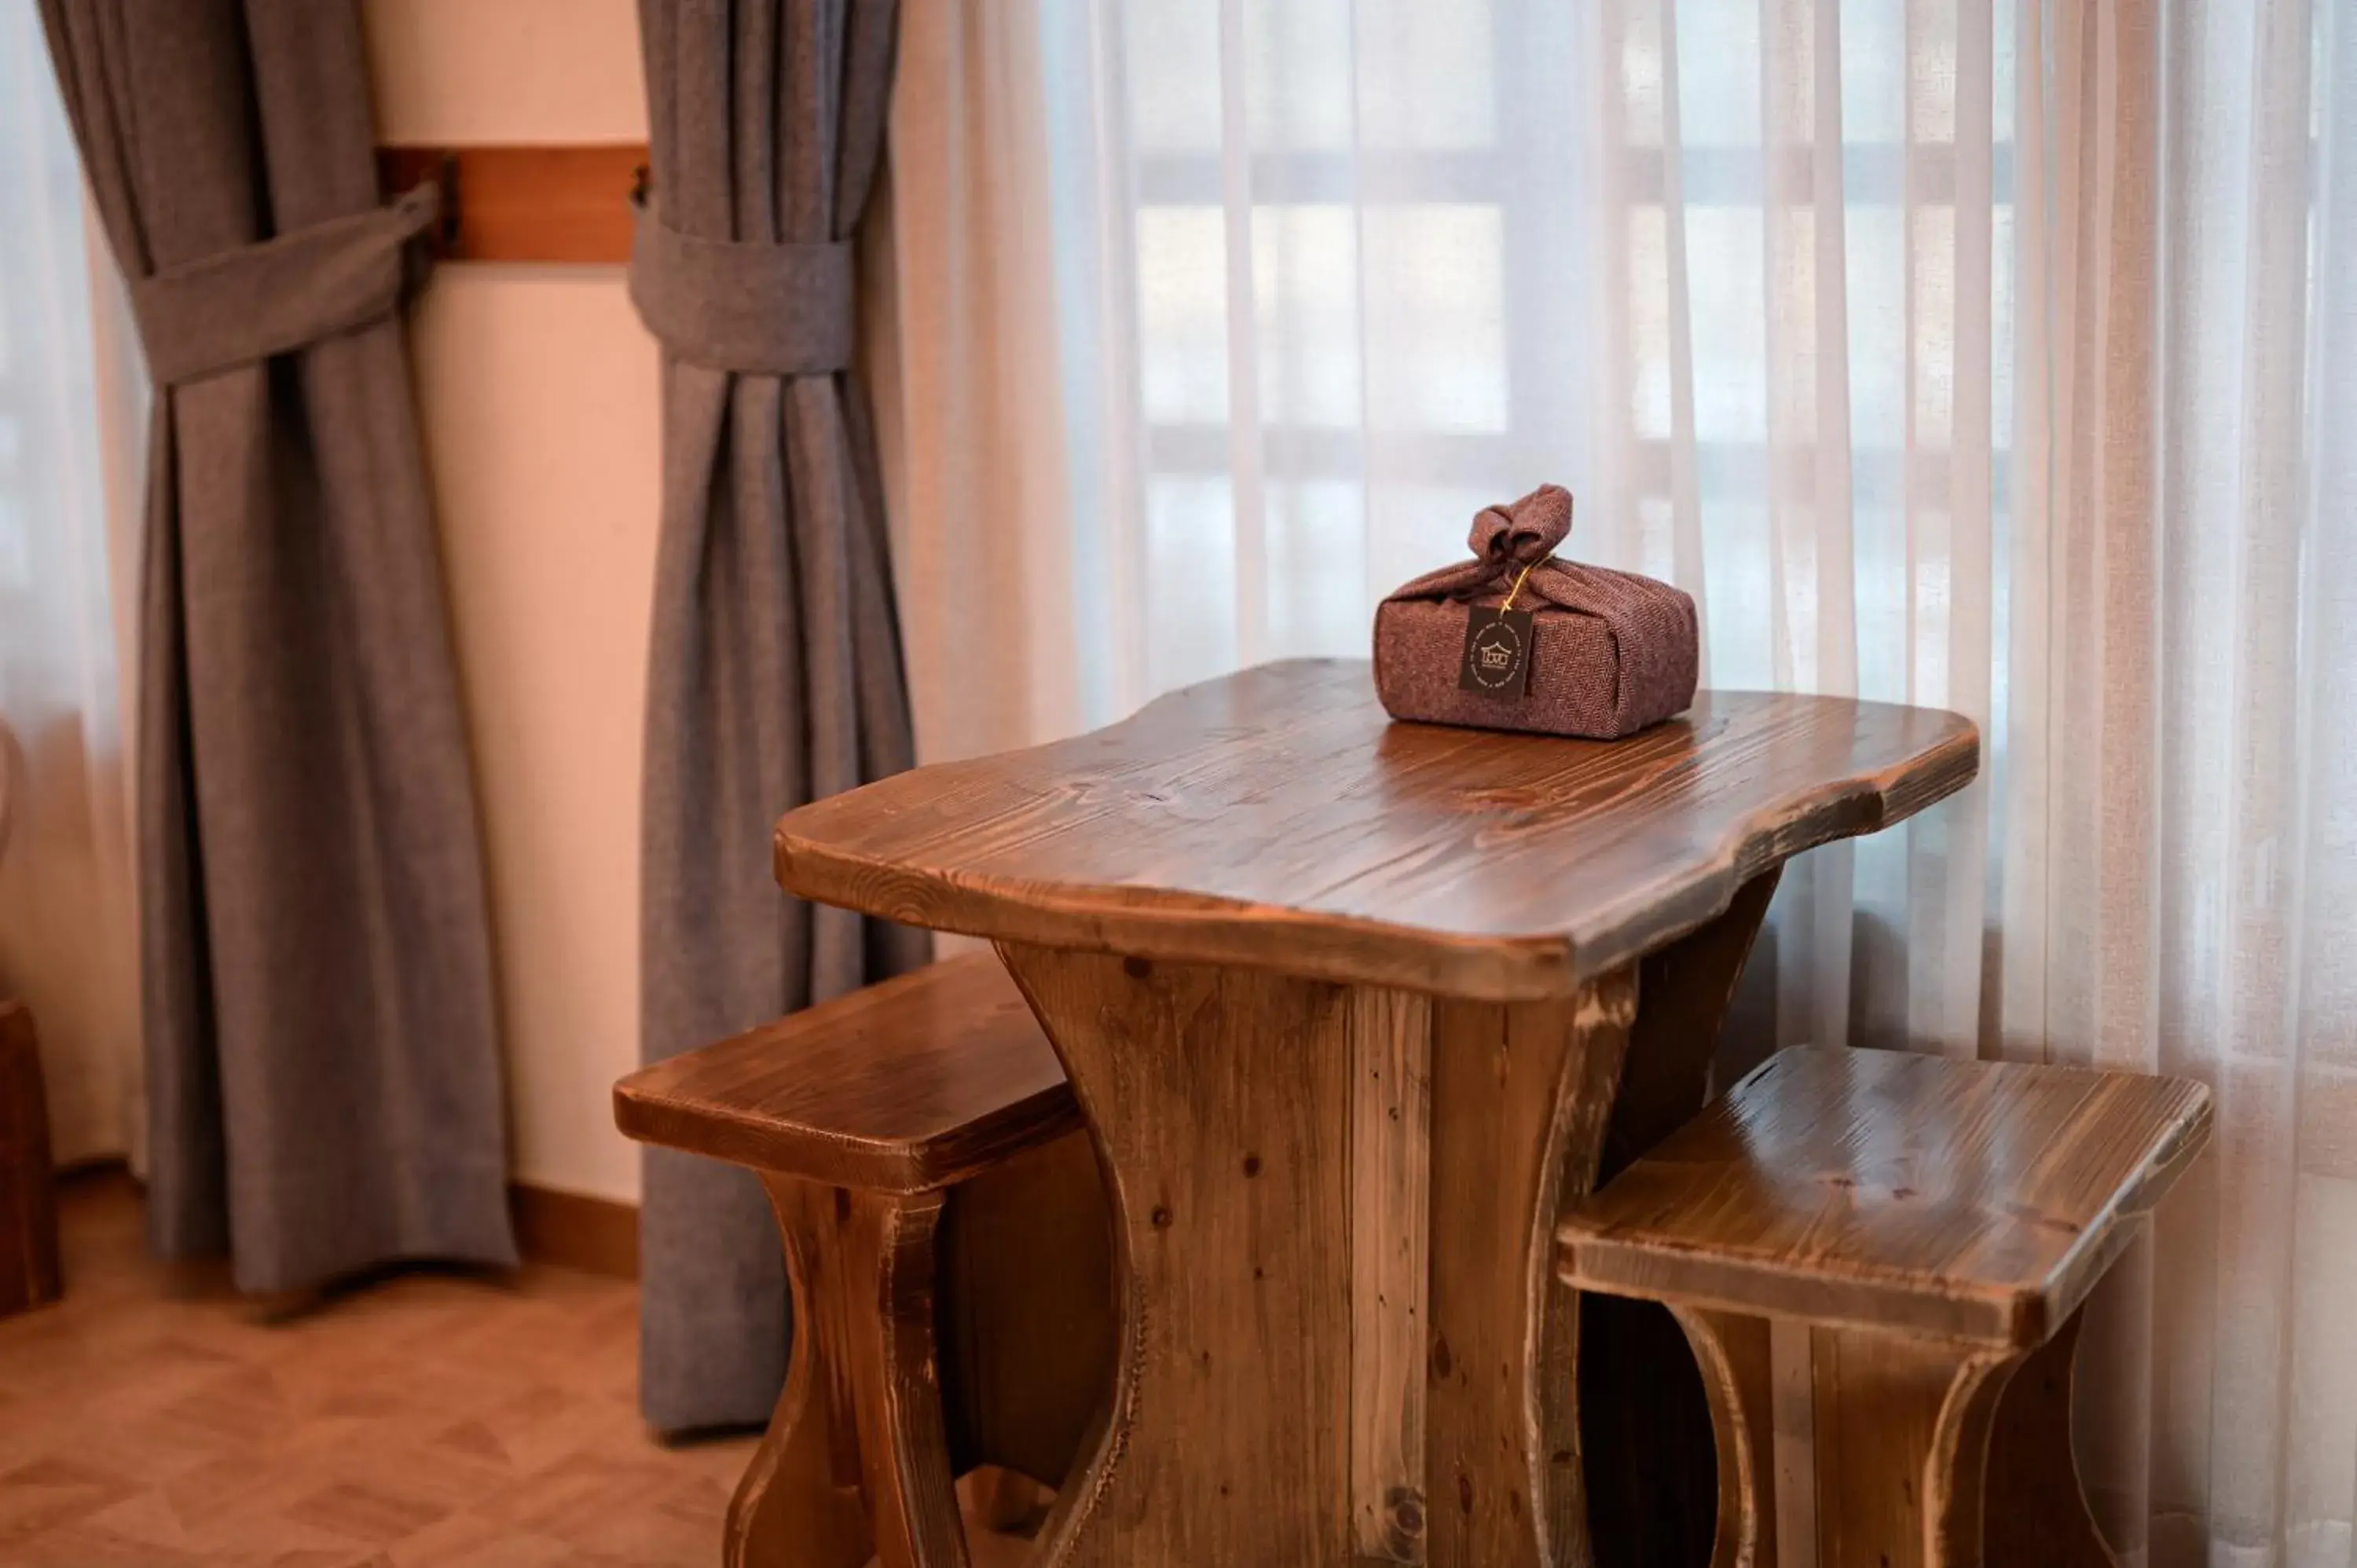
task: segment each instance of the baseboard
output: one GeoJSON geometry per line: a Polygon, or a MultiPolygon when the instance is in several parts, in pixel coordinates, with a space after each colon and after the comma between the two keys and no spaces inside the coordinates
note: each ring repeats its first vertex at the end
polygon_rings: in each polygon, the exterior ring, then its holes
{"type": "MultiPolygon", "coordinates": [[[[558,1265],[634,1282],[638,1277],[638,1208],[634,1205],[513,1181],[510,1186],[511,1216],[519,1249],[527,1261],[558,1265]]],[[[60,1196],[121,1186],[134,1202],[145,1203],[145,1190],[120,1156],[100,1156],[55,1170],[54,1179],[60,1196]]]]}
{"type": "Polygon", "coordinates": [[[632,1280],[639,1278],[638,1209],[634,1205],[516,1182],[511,1184],[511,1212],[519,1249],[527,1261],[561,1265],[612,1277],[632,1280]]]}

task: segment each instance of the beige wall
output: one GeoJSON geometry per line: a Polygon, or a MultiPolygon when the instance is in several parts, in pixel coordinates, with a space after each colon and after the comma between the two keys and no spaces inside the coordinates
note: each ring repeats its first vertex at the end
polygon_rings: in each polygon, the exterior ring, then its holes
{"type": "MultiPolygon", "coordinates": [[[[635,1151],[612,1130],[607,1093],[634,1059],[637,1030],[637,844],[645,649],[659,499],[658,356],[627,302],[620,268],[470,264],[437,271],[414,318],[416,375],[487,834],[517,1177],[544,1186],[628,1200],[638,1193],[635,1151]]],[[[366,0],[382,139],[418,143],[643,140],[646,127],[633,0],[366,0]]]]}

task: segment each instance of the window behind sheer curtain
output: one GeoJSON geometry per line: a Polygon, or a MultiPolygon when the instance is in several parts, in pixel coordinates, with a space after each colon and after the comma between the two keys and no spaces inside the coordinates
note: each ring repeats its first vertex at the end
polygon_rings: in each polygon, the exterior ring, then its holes
{"type": "MultiPolygon", "coordinates": [[[[1048,70],[1068,102],[1056,137],[1079,604],[1091,712],[1108,718],[1169,687],[1275,656],[1366,654],[1373,603],[1394,585],[1458,555],[1473,512],[1553,479],[1579,499],[1568,554],[1672,579],[1702,604],[1707,683],[1834,693],[1954,707],[1984,725],[1992,776],[2002,770],[2014,335],[2015,7],[1901,0],[1283,0],[1136,4],[1049,12],[1048,70]]],[[[1896,832],[1796,867],[1776,920],[1778,1037],[1912,1039],[1969,1053],[1984,1032],[1980,932],[1996,891],[1987,786],[1896,832]]]]}
{"type": "Polygon", "coordinates": [[[2342,1325],[2357,1303],[2357,982],[2346,894],[2357,885],[2357,746],[2342,715],[2357,669],[2357,443],[2343,437],[2357,394],[2357,14],[2330,0],[1040,0],[1066,489],[1071,585],[1071,676],[1097,723],[1185,682],[1289,653],[1365,657],[1373,601],[1405,577],[1458,556],[1473,510],[1555,479],[1579,498],[1568,554],[1670,577],[1702,602],[1707,681],[1939,704],[1982,725],[1983,780],[1900,829],[1793,862],[1749,974],[1747,1035],[2195,1073],[2220,1092],[2218,1145],[2102,1300],[2081,1372],[2079,1432],[2099,1517],[2131,1562],[2345,1565],[2357,1504],[2357,1360],[2342,1325]]]}
{"type": "Polygon", "coordinates": [[[1448,5],[1330,0],[1278,5],[1137,5],[1106,9],[1096,124],[1131,209],[1104,242],[1130,253],[1144,536],[1126,568],[1156,585],[1132,663],[1135,696],[1266,656],[1362,651],[1373,599],[1454,552],[1474,510],[1547,478],[1569,483],[1582,500],[1572,553],[1673,577],[1706,601],[1713,682],[1945,699],[1952,546],[2003,556],[1987,535],[1963,542],[1944,510],[1962,466],[1977,465],[2001,532],[2010,409],[2013,14],[2000,10],[1976,113],[1957,104],[1954,8],[1857,0],[1842,6],[1838,95],[1843,273],[1825,295],[1815,272],[1817,87],[1811,37],[1763,38],[1763,22],[1807,27],[1806,8],[1741,0],[1685,0],[1671,8],[1480,0],[1448,5]],[[1802,506],[1824,463],[1848,470],[1855,654],[1825,656],[1811,547],[1822,521],[1802,506]],[[1818,440],[1813,318],[1821,295],[1839,303],[1850,424],[1831,445],[1818,440]],[[1979,407],[1957,428],[1961,338],[1977,339],[1979,407]],[[1781,78],[1760,69],[1771,44],[1797,68],[1781,78]],[[1958,159],[1959,113],[1980,154],[1958,159]]]}
{"type": "MultiPolygon", "coordinates": [[[[13,705],[70,699],[77,679],[78,623],[91,607],[84,594],[60,595],[67,581],[86,585],[77,535],[55,525],[59,511],[78,510],[98,520],[102,563],[104,517],[96,492],[97,448],[89,294],[82,235],[80,177],[40,47],[37,16],[27,7],[0,25],[0,201],[10,217],[0,228],[0,701],[13,705]]],[[[103,593],[94,602],[99,624],[105,624],[103,593]]]]}
{"type": "Polygon", "coordinates": [[[13,842],[0,868],[0,992],[23,996],[38,1016],[49,1091],[53,1148],[60,1162],[124,1153],[135,1141],[138,1024],[123,671],[113,610],[134,575],[124,548],[110,552],[109,507],[136,494],[136,471],[107,474],[109,457],[133,467],[125,435],[138,422],[136,366],[100,360],[101,342],[122,345],[120,290],[92,287],[81,176],[32,5],[0,5],[0,719],[16,734],[21,765],[13,842]],[[111,446],[101,412],[118,420],[111,446]]]}

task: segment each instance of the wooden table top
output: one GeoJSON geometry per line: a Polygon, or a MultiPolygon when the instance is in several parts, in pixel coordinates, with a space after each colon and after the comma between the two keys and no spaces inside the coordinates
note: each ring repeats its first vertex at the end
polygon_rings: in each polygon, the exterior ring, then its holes
{"type": "Polygon", "coordinates": [[[1703,691],[1686,714],[1617,743],[1393,723],[1379,705],[1364,661],[1293,660],[1263,666],[1168,694],[1109,729],[1021,751],[915,769],[789,812],[775,832],[777,878],[789,892],[933,929],[1135,957],[1275,969],[1298,975],[1503,1002],[1558,996],[1719,914],[1746,880],[1802,849],[1891,824],[1964,786],[1978,768],[1977,730],[1955,714],[1835,697],[1703,691]]]}

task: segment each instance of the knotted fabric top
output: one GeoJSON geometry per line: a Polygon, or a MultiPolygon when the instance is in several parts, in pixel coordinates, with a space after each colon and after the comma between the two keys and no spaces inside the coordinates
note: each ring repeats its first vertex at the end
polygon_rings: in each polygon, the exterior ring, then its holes
{"type": "Polygon", "coordinates": [[[647,328],[678,359],[720,371],[782,376],[828,374],[852,365],[856,334],[854,249],[850,242],[796,243],[745,242],[698,238],[671,228],[642,200],[635,200],[633,249],[629,285],[632,302],[647,328]]]}
{"type": "Polygon", "coordinates": [[[1496,572],[1524,567],[1546,558],[1567,537],[1572,522],[1573,499],[1566,488],[1546,483],[1515,502],[1486,508],[1476,515],[1468,542],[1474,553],[1496,572]]]}
{"type": "Polygon", "coordinates": [[[1468,542],[1476,558],[1444,567],[1417,578],[1396,591],[1393,597],[1443,597],[1474,596],[1494,586],[1502,592],[1510,583],[1525,582],[1534,590],[1542,589],[1541,579],[1570,571],[1568,564],[1551,560],[1554,550],[1569,535],[1574,499],[1565,488],[1546,483],[1517,501],[1486,507],[1474,517],[1468,542]]]}
{"type": "Polygon", "coordinates": [[[159,387],[193,381],[365,327],[392,316],[402,295],[406,244],[436,221],[440,196],[433,185],[421,185],[384,206],[324,221],[159,271],[129,283],[130,298],[152,378],[159,387]]]}

